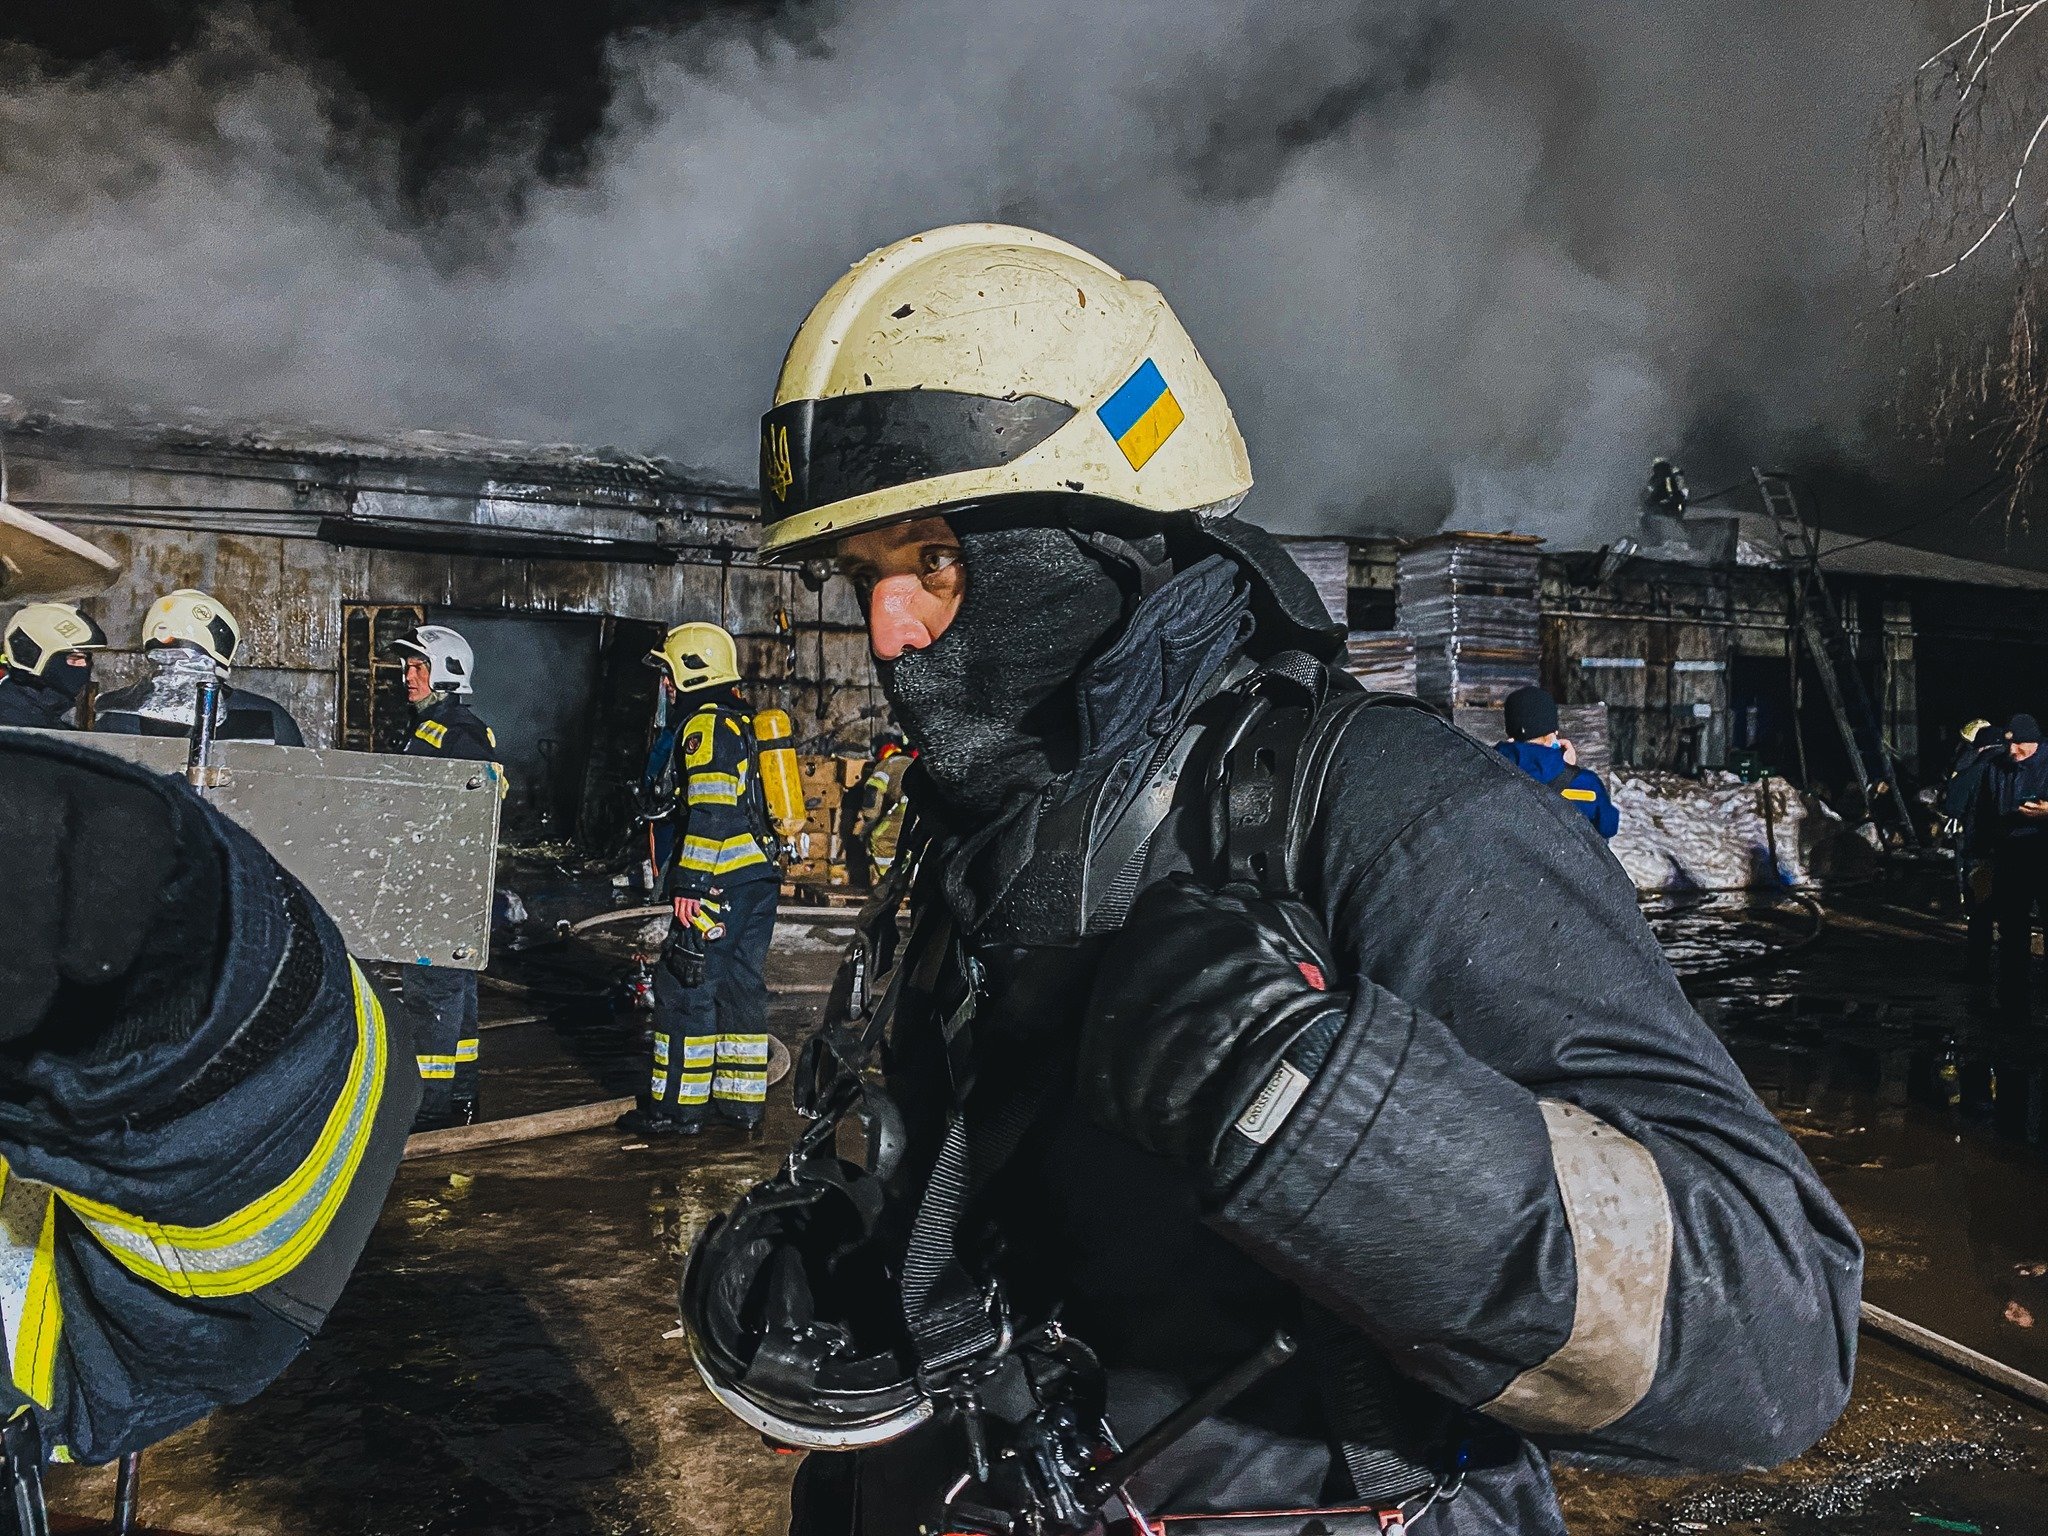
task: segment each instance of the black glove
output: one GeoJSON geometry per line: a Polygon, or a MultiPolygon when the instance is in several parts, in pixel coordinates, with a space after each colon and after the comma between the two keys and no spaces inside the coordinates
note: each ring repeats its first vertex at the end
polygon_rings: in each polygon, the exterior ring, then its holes
{"type": "Polygon", "coordinates": [[[660,955],[660,962],[680,987],[687,990],[702,986],[707,978],[707,956],[704,934],[692,925],[672,921],[660,955]]]}
{"type": "Polygon", "coordinates": [[[700,897],[697,917],[691,922],[673,921],[661,953],[661,962],[681,987],[687,990],[703,985],[708,975],[708,944],[724,937],[725,929],[721,921],[722,906],[715,896],[700,897]]]}
{"type": "Polygon", "coordinates": [[[1298,903],[1273,901],[1242,885],[1218,891],[1177,875],[1148,888],[1135,903],[1125,926],[1107,947],[1085,1018],[1080,1051],[1078,1091],[1082,1105],[1097,1121],[1153,1152],[1186,1160],[1226,1183],[1243,1170],[1297,1102],[1347,1016],[1349,995],[1327,990],[1332,969],[1328,944],[1314,915],[1298,903]]]}
{"type": "Polygon", "coordinates": [[[223,931],[225,865],[204,806],[184,783],[66,743],[0,733],[0,871],[5,871],[6,938],[0,941],[0,1076],[27,1052],[54,1051],[100,1060],[165,1039],[189,1039],[207,1014],[223,931]]]}

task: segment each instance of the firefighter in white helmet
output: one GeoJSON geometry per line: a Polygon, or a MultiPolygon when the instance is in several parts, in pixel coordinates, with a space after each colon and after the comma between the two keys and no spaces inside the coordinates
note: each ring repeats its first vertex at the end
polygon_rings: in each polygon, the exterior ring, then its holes
{"type": "Polygon", "coordinates": [[[776,918],[780,880],[779,849],[763,796],[753,713],[740,693],[736,648],[731,635],[715,623],[693,622],[675,626],[645,660],[659,671],[663,716],[673,724],[672,744],[652,761],[646,794],[651,826],[667,824],[669,849],[660,884],[674,917],[655,977],[655,1016],[649,1089],[640,1104],[619,1119],[619,1128],[638,1135],[696,1134],[710,1115],[749,1130],[759,1127],[764,1113],[768,1058],[764,965],[776,918]]]}
{"type": "Polygon", "coordinates": [[[777,1175],[694,1245],[682,1299],[695,1361],[715,1395],[775,1443],[856,1454],[808,1457],[792,1501],[801,1532],[1056,1529],[1175,1515],[1192,1536],[1262,1510],[1261,1527],[1561,1534],[1548,1452],[1655,1470],[1771,1464],[1807,1448],[1846,1402],[1855,1342],[1861,1247],[1815,1173],[1690,1007],[1614,861],[1573,810],[1417,704],[1367,695],[1338,669],[1343,635],[1277,542],[1234,514],[1252,473],[1224,395],[1160,291],[1063,241],[1026,229],[966,224],[877,250],[831,287],[795,336],[762,428],[763,548],[852,581],[884,692],[914,747],[911,825],[796,1083],[820,1118],[777,1175]],[[1256,1380],[1126,1480],[1105,1457],[1240,1367],[1256,1380]],[[860,1106],[874,1173],[840,1158],[860,1106]],[[895,965],[896,897],[907,880],[910,929],[895,965]]]}
{"type": "Polygon", "coordinates": [[[94,712],[95,729],[114,733],[183,736],[191,732],[199,685],[209,678],[220,681],[215,726],[217,738],[297,747],[306,744],[297,722],[281,704],[263,695],[228,684],[227,677],[240,652],[240,626],[231,612],[210,594],[194,589],[176,589],[155,601],[145,615],[139,638],[151,673],[143,681],[100,697],[94,712]]]}
{"type": "MultiPolygon", "coordinates": [[[[402,967],[401,992],[411,1019],[423,1092],[415,1129],[424,1130],[475,1122],[478,1114],[480,1065],[479,984],[474,970],[416,964],[402,967]]],[[[475,662],[472,646],[455,630],[444,625],[422,625],[391,645],[403,659],[403,680],[413,724],[401,750],[403,754],[475,761],[496,761],[497,745],[494,731],[471,708],[475,662]]]]}
{"type": "Polygon", "coordinates": [[[53,729],[66,728],[67,719],[92,677],[92,652],[106,648],[105,635],[92,619],[76,606],[57,601],[27,604],[7,620],[0,649],[0,725],[53,729]]]}

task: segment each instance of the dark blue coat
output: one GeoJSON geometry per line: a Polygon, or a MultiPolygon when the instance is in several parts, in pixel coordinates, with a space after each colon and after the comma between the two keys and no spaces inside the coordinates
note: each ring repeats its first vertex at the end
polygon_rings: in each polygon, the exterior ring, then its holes
{"type": "Polygon", "coordinates": [[[2048,799],[2048,750],[2038,750],[2024,762],[2014,762],[2008,753],[1994,754],[1985,778],[1975,824],[1980,835],[1986,839],[1994,856],[2039,856],[2048,849],[2048,822],[2022,816],[2019,807],[2030,800],[2048,799]]]}
{"type": "Polygon", "coordinates": [[[43,1051],[16,1065],[0,1111],[0,1320],[7,1369],[0,1376],[0,1418],[30,1408],[61,1458],[95,1464],[143,1447],[268,1386],[320,1327],[365,1244],[395,1172],[420,1093],[411,1038],[398,1012],[387,1014],[327,916],[242,828],[209,811],[226,874],[221,920],[227,939],[208,1014],[188,1039],[155,1041],[95,1062],[43,1051]]]}
{"type": "Polygon", "coordinates": [[[1562,747],[1524,741],[1498,743],[1495,750],[1539,783],[1555,787],[1556,792],[1590,821],[1603,838],[1611,838],[1618,828],[1618,814],[1598,776],[1583,767],[1570,772],[1562,747]]]}

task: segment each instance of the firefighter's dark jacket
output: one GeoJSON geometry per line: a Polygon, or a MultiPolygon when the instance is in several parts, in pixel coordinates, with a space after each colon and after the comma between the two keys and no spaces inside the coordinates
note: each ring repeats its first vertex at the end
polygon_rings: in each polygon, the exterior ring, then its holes
{"type": "Polygon", "coordinates": [[[99,1463],[167,1436],[219,1405],[247,1400],[276,1378],[325,1320],[373,1227],[400,1156],[420,1091],[411,1043],[397,1014],[386,1015],[330,920],[244,831],[214,815],[227,870],[224,955],[208,1015],[193,1038],[91,1065],[40,1054],[20,1069],[21,1088],[0,1104],[0,1315],[4,1315],[6,1380],[0,1382],[0,1415],[32,1403],[59,1458],[99,1463]]]}
{"type": "MultiPolygon", "coordinates": [[[[1462,1492],[1417,1530],[1465,1533],[1562,1532],[1544,1452],[1645,1471],[1754,1468],[1803,1452],[1840,1414],[1852,1375],[1861,1269],[1860,1241],[1812,1169],[1687,1002],[1619,867],[1559,797],[1419,707],[1364,708],[1343,736],[1302,865],[1306,899],[1327,926],[1355,1001],[1329,1060],[1246,1174],[1217,1199],[1204,1172],[1144,1153],[1060,1100],[983,1201],[1007,1237],[1016,1292],[1029,1304],[1061,1300],[1065,1325],[1104,1356],[1123,1444],[1317,1301],[1372,1342],[1408,1381],[1471,1416],[1475,1461],[1462,1492]]],[[[1060,802],[1058,784],[993,837],[965,831],[938,844],[914,901],[946,900],[987,972],[986,1003],[975,1023],[976,1095],[999,1094],[1047,1054],[1069,1057],[1098,947],[1054,944],[1065,881],[1031,889],[1044,860],[1041,807],[1060,802]]],[[[1147,598],[1127,634],[1080,682],[1083,756],[1070,785],[1129,768],[1153,750],[1234,661],[1243,602],[1196,568],[1147,598]]],[[[1299,1359],[1210,1421],[1141,1475],[1137,1502],[1151,1514],[1316,1505],[1339,1493],[1313,1360],[1299,1359]]],[[[909,1536],[963,1460],[944,1426],[864,1454],[858,1480],[867,1536],[909,1536]]],[[[906,1106],[949,1102],[933,1010],[918,1024],[899,1017],[892,1077],[906,1106]]],[[[1192,771],[1145,867],[1146,878],[1205,865],[1207,799],[1192,771]]],[[[812,1457],[795,1499],[798,1531],[844,1530],[838,1458],[812,1457]]]]}
{"type": "Polygon", "coordinates": [[[497,747],[494,731],[470,708],[464,696],[444,693],[428,699],[424,708],[416,708],[413,728],[403,747],[404,754],[476,761],[496,761],[497,747]]]}
{"type": "Polygon", "coordinates": [[[75,696],[47,687],[28,675],[14,675],[0,668],[0,725],[44,729],[66,729],[71,726],[68,717],[77,701],[75,696]]]}
{"type": "Polygon", "coordinates": [[[2035,799],[2048,799],[2048,750],[2037,750],[2025,761],[2015,762],[2008,753],[1994,753],[1984,774],[1975,817],[1977,829],[1994,857],[2038,857],[2048,854],[2048,822],[2023,815],[2019,807],[2035,799]]]}
{"type": "Polygon", "coordinates": [[[713,889],[780,878],[772,830],[765,823],[751,717],[730,685],[720,685],[681,695],[675,710],[681,719],[672,756],[675,838],[663,888],[666,897],[702,898],[713,889]]]}

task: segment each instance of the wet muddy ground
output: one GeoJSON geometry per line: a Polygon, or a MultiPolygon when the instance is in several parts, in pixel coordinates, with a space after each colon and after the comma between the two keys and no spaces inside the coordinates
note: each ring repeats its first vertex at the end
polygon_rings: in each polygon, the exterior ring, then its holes
{"type": "MultiPolygon", "coordinates": [[[[644,1148],[606,1131],[406,1164],[360,1271],[323,1334],[272,1390],[151,1450],[144,1459],[143,1516],[160,1531],[361,1536],[411,1532],[764,1534],[782,1528],[790,1463],[724,1414],[695,1381],[674,1324],[680,1254],[695,1230],[771,1166],[796,1123],[782,1090],[760,1138],[724,1130],[644,1148]]],[[[1960,941],[1932,887],[1905,881],[1827,893],[1824,918],[1811,904],[1707,896],[1651,903],[1652,920],[1705,1014],[1807,1150],[1866,1236],[1871,1300],[2035,1374],[2048,1376],[2048,1054],[2035,1031],[1997,1028],[1970,1013],[1958,974],[1960,941]]],[[[1792,1467],[1741,1477],[1644,1480],[1559,1472],[1572,1528],[1586,1536],[1858,1536],[1879,1532],[2048,1533],[2048,1418],[1865,1334],[1855,1400],[1837,1431],[1792,1467]]],[[[631,943],[606,934],[499,960],[500,985],[484,992],[484,1113],[496,1118],[632,1092],[645,1073],[633,1017],[616,1013],[600,977],[623,968],[631,943]]],[[[832,924],[786,924],[778,933],[771,1028],[788,1041],[813,1027],[833,958],[832,924]]],[[[103,1518],[112,1500],[108,1470],[59,1469],[51,1493],[62,1516],[103,1518]]]]}

